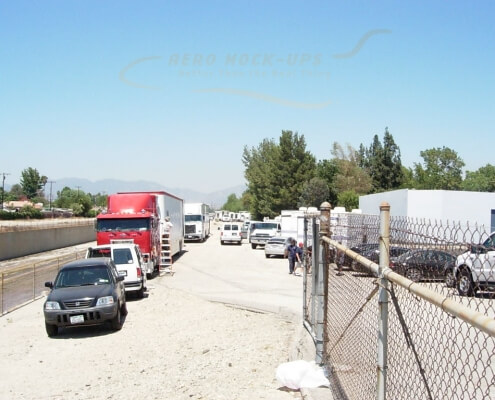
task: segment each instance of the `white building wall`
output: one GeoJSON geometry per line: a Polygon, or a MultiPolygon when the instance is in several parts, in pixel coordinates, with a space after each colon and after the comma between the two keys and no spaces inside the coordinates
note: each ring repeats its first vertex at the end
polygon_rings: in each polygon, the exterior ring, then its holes
{"type": "Polygon", "coordinates": [[[495,221],[492,221],[492,214],[495,209],[495,193],[459,191],[431,190],[415,190],[404,189],[382,193],[360,196],[359,206],[364,214],[379,214],[379,207],[381,202],[387,202],[391,205],[390,216],[401,216],[440,221],[460,222],[462,224],[485,226],[487,230],[495,231],[495,221]]]}

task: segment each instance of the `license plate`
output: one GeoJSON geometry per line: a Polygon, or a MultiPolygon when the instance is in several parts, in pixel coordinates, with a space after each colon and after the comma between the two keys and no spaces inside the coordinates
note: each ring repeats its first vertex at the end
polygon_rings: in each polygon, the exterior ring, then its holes
{"type": "Polygon", "coordinates": [[[118,271],[120,276],[127,276],[127,271],[125,270],[120,270],[118,271]]]}
{"type": "Polygon", "coordinates": [[[237,236],[237,233],[234,233],[231,235],[236,236],[237,236]]]}
{"type": "Polygon", "coordinates": [[[85,322],[84,321],[84,316],[82,315],[73,315],[75,316],[70,316],[70,320],[71,324],[76,324],[85,322]]]}

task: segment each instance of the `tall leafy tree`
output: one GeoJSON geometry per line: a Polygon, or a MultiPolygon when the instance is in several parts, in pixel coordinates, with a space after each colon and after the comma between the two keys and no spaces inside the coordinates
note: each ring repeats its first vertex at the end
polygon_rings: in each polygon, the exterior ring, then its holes
{"type": "Polygon", "coordinates": [[[243,210],[243,205],[241,199],[238,199],[235,193],[233,193],[228,196],[226,203],[222,206],[222,210],[225,210],[234,212],[238,212],[242,210],[243,210]]]}
{"type": "Polygon", "coordinates": [[[455,151],[449,148],[445,147],[429,149],[419,152],[424,161],[423,164],[414,163],[414,176],[418,189],[443,190],[460,190],[462,183],[462,169],[465,164],[455,151]]]}
{"type": "Polygon", "coordinates": [[[332,149],[332,154],[338,170],[334,182],[337,194],[344,191],[353,191],[359,194],[365,194],[370,192],[372,186],[371,179],[367,172],[362,168],[360,167],[358,162],[359,156],[355,149],[348,144],[346,150],[339,144],[335,142],[332,149]]]}
{"type": "Polygon", "coordinates": [[[303,185],[302,191],[298,205],[304,207],[317,207],[319,208],[321,204],[329,199],[329,190],[327,182],[319,177],[316,177],[307,182],[303,185]]]}
{"type": "Polygon", "coordinates": [[[463,190],[469,191],[490,192],[495,192],[495,166],[488,164],[485,166],[480,168],[476,171],[467,171],[466,176],[464,180],[461,185],[463,190]]]}
{"type": "Polygon", "coordinates": [[[352,211],[352,209],[357,209],[359,206],[359,197],[357,193],[353,190],[348,190],[346,191],[340,192],[338,196],[338,205],[346,208],[346,211],[352,211]]]}
{"type": "Polygon", "coordinates": [[[291,131],[282,131],[278,144],[273,140],[265,139],[256,147],[250,148],[244,147],[242,160],[245,167],[245,175],[248,185],[251,206],[250,210],[255,219],[266,216],[271,217],[278,215],[282,209],[294,209],[298,203],[304,183],[314,177],[316,165],[316,161],[313,155],[306,150],[305,136],[291,131]]]}
{"type": "Polygon", "coordinates": [[[48,179],[46,176],[41,176],[36,168],[28,167],[21,172],[20,184],[24,193],[28,199],[32,199],[41,195],[40,191],[46,183],[48,179]]]}
{"type": "Polygon", "coordinates": [[[377,134],[374,136],[373,141],[369,148],[365,148],[361,143],[359,150],[359,157],[358,161],[360,166],[366,170],[372,179],[372,192],[379,192],[399,188],[402,184],[404,180],[400,150],[396,143],[386,127],[382,144],[377,134]]]}
{"type": "Polygon", "coordinates": [[[54,202],[55,207],[65,208],[69,208],[73,210],[75,216],[87,216],[93,205],[91,196],[83,191],[70,189],[69,187],[64,187],[62,190],[57,192],[57,198],[54,202]]]}
{"type": "Polygon", "coordinates": [[[331,160],[326,159],[318,161],[316,168],[316,177],[322,179],[327,184],[328,190],[328,198],[324,201],[328,201],[331,204],[337,204],[337,193],[335,185],[335,180],[338,173],[338,164],[335,159],[331,160]]]}

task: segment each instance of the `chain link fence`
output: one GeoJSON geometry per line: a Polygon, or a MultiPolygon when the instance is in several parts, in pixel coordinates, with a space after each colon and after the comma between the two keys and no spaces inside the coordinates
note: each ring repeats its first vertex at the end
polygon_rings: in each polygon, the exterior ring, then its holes
{"type": "Polygon", "coordinates": [[[68,262],[80,259],[85,257],[85,250],[72,253],[67,255],[49,259],[35,263],[31,263],[7,269],[0,273],[0,294],[1,316],[16,309],[27,303],[37,299],[42,296],[44,291],[47,290],[43,284],[47,281],[53,281],[57,273],[62,266],[68,262]]]}
{"type": "Polygon", "coordinates": [[[495,282],[495,237],[482,227],[458,223],[391,217],[386,209],[378,215],[344,213],[331,215],[330,208],[321,207],[320,232],[310,245],[319,252],[313,259],[312,272],[306,276],[304,322],[314,339],[316,347],[315,360],[326,367],[334,399],[495,399],[495,364],[493,357],[495,346],[494,294],[495,282]]]}

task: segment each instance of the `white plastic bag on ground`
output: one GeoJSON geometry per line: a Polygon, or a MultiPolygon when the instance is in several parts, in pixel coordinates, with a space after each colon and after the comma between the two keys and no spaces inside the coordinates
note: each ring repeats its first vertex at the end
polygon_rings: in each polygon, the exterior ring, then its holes
{"type": "Polygon", "coordinates": [[[309,362],[302,360],[298,360],[285,363],[279,365],[276,371],[276,377],[280,384],[291,389],[310,388],[315,388],[321,386],[329,386],[329,382],[324,373],[323,368],[316,365],[314,361],[309,362]]]}

